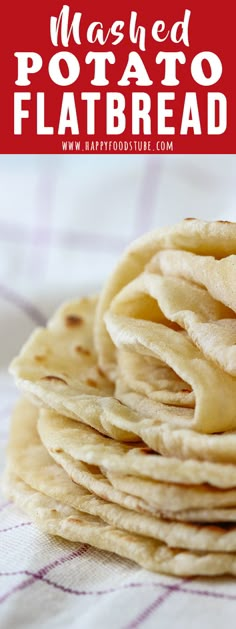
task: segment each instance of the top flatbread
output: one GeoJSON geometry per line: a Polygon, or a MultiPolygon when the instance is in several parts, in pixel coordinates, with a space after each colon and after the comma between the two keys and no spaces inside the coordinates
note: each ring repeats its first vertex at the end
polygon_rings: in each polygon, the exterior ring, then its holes
{"type": "MultiPolygon", "coordinates": [[[[194,219],[183,221],[176,225],[150,232],[132,243],[130,247],[126,250],[113,273],[104,287],[98,304],[95,331],[95,341],[101,367],[115,379],[116,369],[115,351],[104,322],[104,316],[114,298],[124,286],[140,275],[151,260],[161,250],[179,250],[180,254],[186,251],[203,257],[207,256],[218,259],[234,256],[226,262],[222,261],[223,273],[218,273],[218,267],[211,258],[210,265],[205,264],[205,279],[206,274],[213,290],[213,296],[236,312],[236,269],[235,265],[236,243],[236,224],[222,221],[210,222],[194,219]],[[208,272],[215,274],[211,282],[208,272]]],[[[193,280],[199,283],[199,278],[195,276],[193,280]]],[[[172,274],[174,272],[176,267],[172,266],[172,274]]]]}

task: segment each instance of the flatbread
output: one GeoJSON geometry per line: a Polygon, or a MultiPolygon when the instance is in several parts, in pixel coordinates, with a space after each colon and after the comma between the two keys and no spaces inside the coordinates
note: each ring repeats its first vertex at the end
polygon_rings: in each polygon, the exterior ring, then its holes
{"type": "MultiPolygon", "coordinates": [[[[223,259],[236,253],[236,224],[223,221],[208,222],[196,219],[182,221],[176,225],[152,231],[132,243],[124,253],[112,274],[103,289],[98,303],[95,327],[95,344],[99,358],[99,364],[107,374],[115,380],[116,374],[116,354],[114,345],[108,333],[103,317],[110,307],[112,301],[122,288],[140,275],[151,260],[161,250],[179,250],[181,253],[185,251],[202,256],[203,260],[207,256],[223,259]]],[[[221,280],[217,274],[212,280],[208,278],[211,283],[213,297],[236,311],[236,288],[235,263],[231,266],[230,257],[228,261],[230,268],[228,272],[220,273],[221,280]],[[219,290],[212,288],[216,283],[219,290]]],[[[176,272],[173,263],[171,273],[176,272]]],[[[212,273],[212,267],[207,269],[212,273]]]]}
{"type": "MultiPolygon", "coordinates": [[[[48,406],[68,417],[84,421],[104,434],[108,434],[116,439],[135,440],[139,441],[140,437],[129,431],[119,429],[114,422],[110,420],[110,408],[114,408],[114,414],[120,413],[120,403],[113,398],[114,387],[97,364],[93,341],[93,329],[96,298],[84,298],[61,306],[49,322],[47,328],[39,328],[35,330],[21,351],[18,357],[13,360],[10,369],[20,389],[36,404],[48,406]]],[[[128,409],[126,413],[128,417],[137,415],[128,409]]]]}
{"type": "Polygon", "coordinates": [[[229,464],[221,464],[191,460],[182,461],[176,458],[160,456],[146,447],[134,444],[125,444],[104,436],[89,427],[45,409],[40,410],[38,428],[41,439],[50,453],[56,452],[61,450],[69,454],[75,459],[89,464],[96,465],[110,471],[123,474],[129,474],[160,481],[190,485],[198,485],[204,483],[224,489],[236,487],[236,466],[229,464]]]}
{"type": "MultiPolygon", "coordinates": [[[[221,522],[236,522],[236,507],[210,507],[206,505],[210,493],[210,504],[234,504],[235,490],[218,490],[224,494],[218,501],[218,494],[212,497],[212,492],[208,490],[207,486],[191,487],[191,491],[185,493],[186,486],[171,486],[166,483],[159,483],[155,480],[155,501],[146,502],[149,497],[147,493],[148,488],[139,477],[121,476],[108,472],[97,467],[82,463],[64,452],[51,452],[52,458],[60,465],[74,482],[84,487],[103,499],[140,513],[153,515],[159,518],[187,522],[208,522],[212,523],[221,522]],[[176,510],[176,494],[179,499],[184,496],[185,509],[176,510]],[[190,508],[189,504],[197,504],[196,496],[198,492],[199,503],[202,497],[201,508],[190,508]],[[129,485],[132,480],[134,485],[129,485]],[[165,499],[168,494],[169,500],[165,499]]],[[[146,480],[147,485],[153,481],[146,480]]]]}
{"type": "MultiPolygon", "coordinates": [[[[234,246],[229,254],[221,259],[216,259],[218,256],[204,254],[204,255],[196,255],[196,252],[184,251],[163,251],[156,255],[151,262],[148,268],[154,272],[158,268],[163,274],[171,276],[174,275],[179,278],[185,278],[208,290],[209,295],[223,304],[234,312],[236,312],[236,293],[235,289],[236,271],[236,241],[234,246]]],[[[231,223],[232,236],[235,233],[235,223],[231,223]]]]}
{"type": "Polygon", "coordinates": [[[36,519],[45,531],[76,541],[83,541],[130,558],[149,569],[180,574],[234,574],[236,570],[236,526],[233,520],[236,512],[236,350],[236,224],[217,223],[192,220],[147,235],[132,245],[124,255],[99,298],[84,299],[63,305],[50,321],[47,327],[36,330],[10,367],[19,387],[38,407],[38,411],[25,401],[21,402],[14,415],[5,480],[6,491],[36,519]]]}
{"type": "MultiPolygon", "coordinates": [[[[131,410],[137,411],[138,417],[144,417],[143,421],[136,420],[135,428],[136,432],[144,442],[155,451],[165,456],[176,457],[183,460],[194,459],[211,462],[228,463],[236,463],[236,431],[228,431],[223,433],[206,435],[198,432],[187,427],[183,429],[171,421],[171,416],[166,405],[163,411],[159,404],[150,398],[130,389],[126,382],[123,378],[118,377],[116,387],[116,395],[119,400],[131,410]]],[[[134,424],[123,416],[119,421],[119,427],[129,428],[131,429],[134,424]]],[[[175,415],[178,416],[178,408],[175,415]]]]}
{"type": "Polygon", "coordinates": [[[171,547],[175,547],[206,551],[210,550],[228,552],[236,550],[236,525],[217,527],[169,522],[150,516],[139,514],[110,502],[102,500],[81,487],[72,482],[62,469],[54,463],[41,443],[36,428],[37,413],[29,403],[22,401],[17,405],[13,417],[10,442],[8,450],[8,459],[10,467],[18,477],[35,490],[71,507],[95,517],[101,519],[104,523],[126,531],[164,542],[171,547]]]}
{"type": "MultiPolygon", "coordinates": [[[[236,350],[235,346],[236,336],[236,316],[234,311],[212,297],[206,289],[188,280],[173,274],[175,270],[175,262],[171,265],[172,275],[163,276],[156,269],[156,257],[154,257],[147,270],[122,290],[113,300],[109,310],[115,314],[132,317],[158,323],[176,331],[186,331],[190,340],[200,349],[203,355],[202,359],[206,358],[214,361],[222,369],[233,376],[236,372],[236,350]],[[228,329],[229,337],[226,345],[222,334],[220,346],[216,345],[215,331],[228,329]],[[228,355],[231,347],[231,362],[228,355]]],[[[185,252],[178,252],[166,251],[159,255],[164,258],[173,253],[182,257],[199,257],[185,252]]],[[[197,259],[196,264],[198,269],[200,265],[197,259]]]]}
{"type": "Polygon", "coordinates": [[[181,406],[187,408],[194,408],[195,404],[195,398],[191,386],[184,381],[169,367],[162,361],[150,356],[146,356],[135,352],[120,349],[117,353],[118,371],[118,376],[116,380],[116,394],[117,392],[117,381],[122,379],[128,389],[149,398],[150,402],[159,402],[174,406],[181,406]]]}
{"type": "MultiPolygon", "coordinates": [[[[128,509],[132,510],[160,515],[160,513],[171,513],[173,519],[175,512],[191,510],[210,510],[214,508],[223,508],[236,507],[236,489],[222,490],[205,485],[186,486],[159,482],[131,475],[121,475],[104,470],[104,475],[100,467],[90,466],[74,459],[64,451],[51,452],[53,459],[58,463],[60,467],[54,465],[45,448],[40,441],[38,432],[36,428],[39,412],[28,400],[21,400],[17,405],[13,414],[9,448],[9,457],[14,460],[14,465],[18,475],[27,474],[22,477],[29,485],[35,477],[36,488],[44,491],[41,485],[36,486],[40,479],[40,473],[42,469],[44,477],[55,480],[55,491],[61,491],[62,479],[66,476],[61,473],[60,466],[64,469],[70,479],[106,501],[115,503],[128,509]],[[51,475],[57,469],[61,474],[61,478],[51,475]]],[[[70,496],[68,488],[66,494],[70,496]]],[[[58,499],[62,500],[61,493],[58,499]]],[[[59,496],[54,494],[55,499],[59,496]]]]}
{"type": "Polygon", "coordinates": [[[210,576],[227,574],[236,575],[236,553],[193,552],[177,549],[171,549],[165,544],[138,535],[130,534],[105,524],[99,519],[80,512],[64,505],[33,489],[16,476],[13,470],[9,469],[5,475],[4,484],[5,493],[9,498],[13,499],[18,506],[46,533],[59,536],[72,542],[79,542],[86,543],[101,549],[112,552],[131,560],[143,567],[154,572],[171,574],[177,576],[205,575],[210,576]]]}
{"type": "MultiPolygon", "coordinates": [[[[206,295],[199,308],[199,316],[195,311],[200,300],[198,292],[204,289],[183,285],[183,280],[176,281],[149,273],[145,273],[136,280],[124,288],[113,301],[109,311],[105,316],[105,320],[109,334],[118,350],[127,350],[136,354],[152,357],[162,361],[180,377],[182,381],[187,382],[190,387],[183,386],[183,393],[188,389],[194,393],[195,407],[191,413],[184,408],[184,399],[181,399],[181,412],[171,408],[169,421],[174,425],[182,427],[186,426],[205,433],[221,432],[234,429],[236,425],[236,389],[234,377],[223,369],[223,359],[221,365],[213,362],[213,355],[205,356],[203,352],[205,332],[199,332],[199,325],[204,329],[204,315],[207,322],[205,326],[210,326],[209,319],[222,315],[226,316],[226,312],[222,313],[225,308],[206,295]],[[163,315],[159,316],[159,306],[154,320],[145,320],[141,311],[143,300],[147,292],[151,296],[155,295],[157,302],[162,305],[162,311],[172,320],[185,326],[187,331],[191,327],[192,339],[183,331],[171,329],[167,322],[161,323],[157,322],[163,320],[163,315]],[[199,350],[192,340],[198,332],[199,350]],[[190,305],[187,311],[188,298],[190,305]]],[[[231,347],[236,339],[236,319],[219,319],[232,326],[231,335],[231,347]]],[[[224,346],[222,340],[218,353],[224,355],[224,346]]],[[[175,405],[172,394],[166,401],[175,405]]],[[[212,333],[212,346],[215,347],[215,339],[212,333]]]]}

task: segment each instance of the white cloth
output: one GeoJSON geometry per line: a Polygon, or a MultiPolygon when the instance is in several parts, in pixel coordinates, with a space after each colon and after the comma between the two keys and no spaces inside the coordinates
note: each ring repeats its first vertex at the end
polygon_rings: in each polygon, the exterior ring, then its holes
{"type": "MultiPolygon", "coordinates": [[[[0,440],[1,452],[0,465],[3,466],[10,412],[17,395],[14,384],[7,374],[7,366],[35,325],[42,324],[62,300],[96,291],[108,275],[125,245],[141,233],[159,225],[176,222],[184,217],[217,218],[236,220],[234,171],[236,156],[59,156],[0,156],[0,338],[1,342],[0,363],[0,440]]],[[[235,622],[236,590],[234,579],[177,579],[147,572],[128,561],[78,544],[70,545],[58,539],[51,539],[37,530],[22,513],[0,496],[0,626],[6,629],[78,628],[83,629],[129,629],[138,627],[188,629],[222,628],[222,622],[233,627],[235,622]]]]}

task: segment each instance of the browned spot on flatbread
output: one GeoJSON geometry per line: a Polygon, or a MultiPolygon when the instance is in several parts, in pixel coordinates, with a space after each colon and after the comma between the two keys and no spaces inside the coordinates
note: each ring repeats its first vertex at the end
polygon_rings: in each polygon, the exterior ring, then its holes
{"type": "Polygon", "coordinates": [[[218,220],[217,223],[226,224],[232,224],[232,222],[231,221],[223,220],[218,220]]]}
{"type": "Polygon", "coordinates": [[[74,327],[82,325],[84,320],[83,319],[83,318],[75,314],[69,314],[65,316],[65,323],[67,327],[74,327]]]}
{"type": "Polygon", "coordinates": [[[74,522],[80,524],[81,524],[81,520],[77,518],[73,518],[71,517],[67,519],[71,522],[74,522]]]}
{"type": "Polygon", "coordinates": [[[102,377],[106,377],[106,376],[102,369],[98,366],[97,369],[98,374],[102,377]]]}
{"type": "Polygon", "coordinates": [[[79,345],[78,344],[75,348],[75,350],[76,352],[81,354],[83,355],[90,356],[91,354],[91,353],[88,349],[83,347],[79,345]]]}
{"type": "Polygon", "coordinates": [[[191,393],[191,390],[189,389],[182,389],[181,392],[186,393],[191,393]]]}
{"type": "Polygon", "coordinates": [[[143,454],[159,454],[153,451],[153,450],[147,447],[148,448],[144,447],[142,448],[140,448],[139,451],[140,452],[143,454]]]}
{"type": "Polygon", "coordinates": [[[44,355],[35,355],[34,359],[36,360],[34,361],[40,362],[44,362],[46,360],[46,356],[44,355]]]}
{"type": "Polygon", "coordinates": [[[89,378],[86,380],[86,384],[89,386],[96,388],[98,387],[98,383],[93,379],[89,378]]]}
{"type": "MultiPolygon", "coordinates": [[[[89,464],[89,471],[93,473],[91,474],[96,474],[97,476],[97,474],[101,475],[101,469],[99,468],[100,467],[92,464],[89,464]]],[[[88,465],[86,464],[85,464],[86,466],[88,465]]]]}
{"type": "Polygon", "coordinates": [[[67,382],[62,378],[52,375],[47,375],[49,376],[45,376],[40,379],[40,380],[49,381],[57,381],[67,385],[67,382]]]}
{"type": "Polygon", "coordinates": [[[52,453],[63,453],[63,450],[59,448],[49,448],[49,452],[52,453]]]}
{"type": "Polygon", "coordinates": [[[192,217],[188,217],[183,220],[188,221],[192,221],[197,219],[193,217],[192,217]]]}

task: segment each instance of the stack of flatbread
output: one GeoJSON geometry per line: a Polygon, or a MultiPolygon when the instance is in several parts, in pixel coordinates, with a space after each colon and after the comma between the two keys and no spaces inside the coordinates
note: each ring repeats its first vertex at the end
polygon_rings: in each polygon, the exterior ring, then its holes
{"type": "Polygon", "coordinates": [[[152,232],[133,243],[124,255],[98,298],[86,298],[63,305],[45,327],[35,331],[10,367],[23,396],[14,412],[4,482],[5,492],[46,532],[73,541],[81,541],[131,559],[149,570],[177,575],[205,575],[236,574],[236,224],[223,222],[210,223],[192,219],[184,221],[176,226],[152,232]]]}

